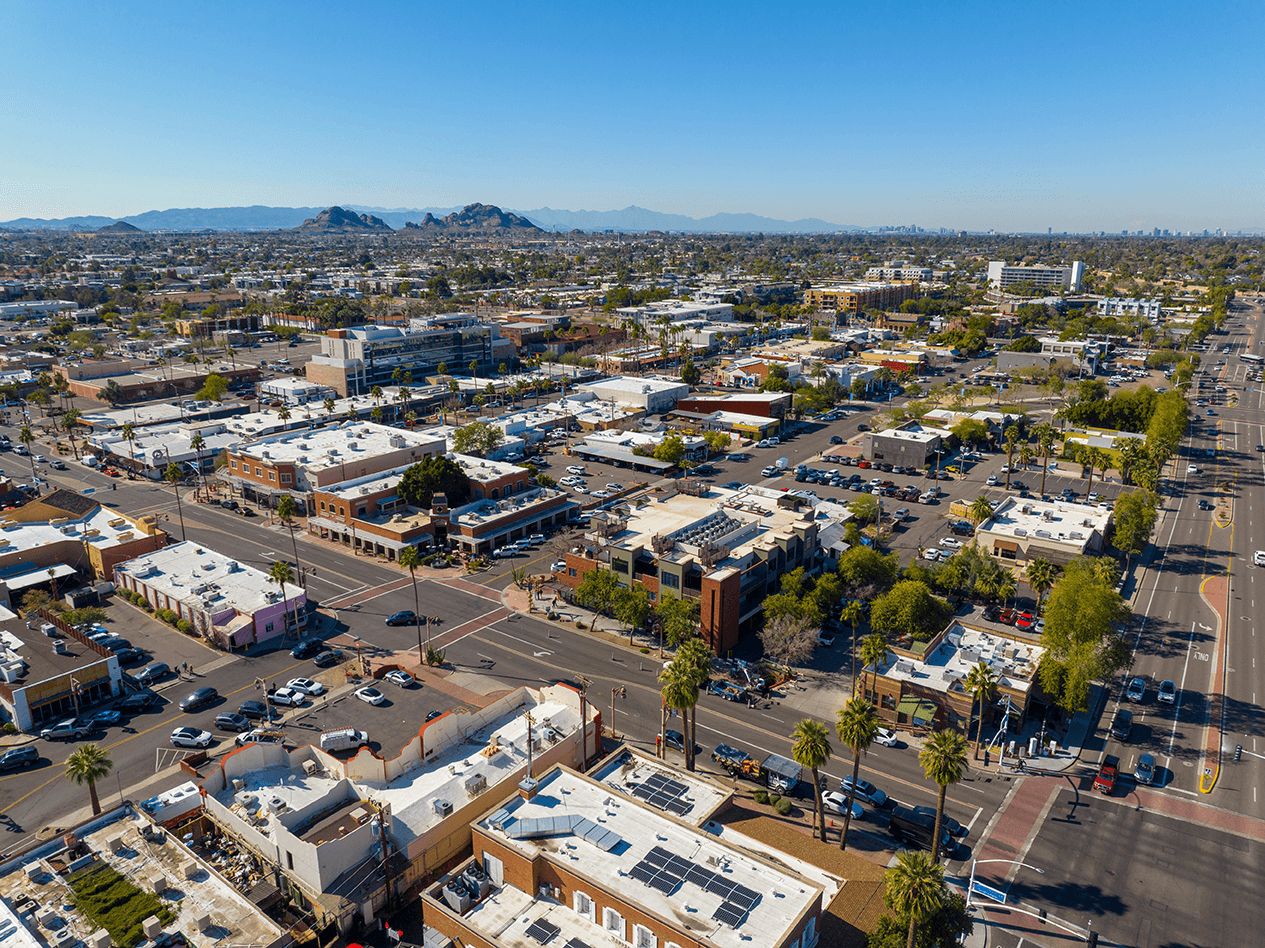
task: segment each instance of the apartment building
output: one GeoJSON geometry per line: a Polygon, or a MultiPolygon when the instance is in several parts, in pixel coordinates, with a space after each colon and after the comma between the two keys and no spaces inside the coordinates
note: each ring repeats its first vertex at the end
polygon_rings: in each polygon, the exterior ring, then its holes
{"type": "Polygon", "coordinates": [[[1096,306],[1097,313],[1103,316],[1126,316],[1134,318],[1143,318],[1153,324],[1158,324],[1162,317],[1162,305],[1159,299],[1139,299],[1112,297],[1107,297],[1097,301],[1096,306]]]}
{"type": "Polygon", "coordinates": [[[699,302],[679,300],[667,300],[634,307],[623,307],[615,310],[622,319],[630,320],[653,333],[654,327],[683,322],[687,320],[726,321],[732,319],[733,304],[721,302],[699,302]]]}
{"type": "Polygon", "coordinates": [[[933,272],[931,268],[907,266],[896,266],[892,267],[871,267],[866,270],[864,278],[869,281],[887,281],[896,280],[930,282],[933,278],[933,272]]]}
{"type": "Polygon", "coordinates": [[[1068,289],[1075,292],[1079,290],[1085,271],[1085,263],[1075,260],[1070,266],[1022,265],[1011,265],[1001,261],[989,261],[988,266],[988,280],[994,289],[1003,290],[1013,285],[1026,283],[1039,287],[1068,289]]]}
{"type": "Polygon", "coordinates": [[[870,309],[887,310],[897,309],[906,300],[921,298],[923,290],[915,283],[853,283],[849,284],[813,288],[805,291],[804,302],[815,309],[829,309],[857,316],[870,309]]]}
{"type": "Polygon", "coordinates": [[[321,339],[322,350],[307,364],[306,377],[309,382],[334,388],[341,396],[369,393],[373,387],[394,384],[396,370],[411,372],[414,382],[420,383],[424,376],[436,373],[441,362],[450,373],[468,374],[470,363],[475,363],[475,372],[495,370],[502,362],[514,362],[516,354],[514,341],[501,336],[498,324],[481,322],[466,314],[451,314],[424,320],[411,320],[407,327],[370,326],[329,330],[321,339]]]}

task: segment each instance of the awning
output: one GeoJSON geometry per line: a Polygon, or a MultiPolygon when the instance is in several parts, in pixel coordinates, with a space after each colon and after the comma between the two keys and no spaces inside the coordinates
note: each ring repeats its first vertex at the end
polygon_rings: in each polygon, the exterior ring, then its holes
{"type": "Polygon", "coordinates": [[[933,702],[910,696],[901,699],[897,707],[897,715],[907,715],[916,724],[928,725],[934,722],[937,708],[933,702]]]}
{"type": "MultiPolygon", "coordinates": [[[[11,575],[0,575],[0,581],[4,582],[10,590],[17,590],[24,589],[50,581],[49,568],[38,568],[29,571],[15,573],[11,575]]],[[[51,568],[56,579],[76,574],[76,569],[65,564],[56,564],[51,568]]]]}
{"type": "Polygon", "coordinates": [[[664,471],[675,466],[671,463],[658,460],[654,458],[635,454],[630,450],[617,447],[598,446],[584,443],[571,446],[571,453],[605,461],[617,461],[634,466],[639,466],[654,471],[664,471]]]}

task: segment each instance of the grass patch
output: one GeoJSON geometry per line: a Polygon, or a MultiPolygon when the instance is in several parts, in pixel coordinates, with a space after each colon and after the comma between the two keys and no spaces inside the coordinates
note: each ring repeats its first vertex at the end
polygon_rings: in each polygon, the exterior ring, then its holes
{"type": "Polygon", "coordinates": [[[154,895],[142,890],[108,865],[100,864],[75,874],[68,880],[74,895],[73,902],[77,910],[91,920],[98,927],[106,929],[115,945],[125,948],[133,948],[144,940],[141,922],[151,916],[157,916],[164,927],[174,921],[175,915],[154,895]]]}

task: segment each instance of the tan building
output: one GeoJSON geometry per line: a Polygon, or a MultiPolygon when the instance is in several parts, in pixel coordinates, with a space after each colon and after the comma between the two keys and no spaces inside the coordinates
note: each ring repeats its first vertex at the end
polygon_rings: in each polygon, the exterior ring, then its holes
{"type": "Polygon", "coordinates": [[[818,309],[831,309],[857,315],[869,309],[894,310],[907,300],[921,298],[923,289],[916,283],[858,283],[837,286],[814,288],[805,291],[804,303],[818,309]]]}

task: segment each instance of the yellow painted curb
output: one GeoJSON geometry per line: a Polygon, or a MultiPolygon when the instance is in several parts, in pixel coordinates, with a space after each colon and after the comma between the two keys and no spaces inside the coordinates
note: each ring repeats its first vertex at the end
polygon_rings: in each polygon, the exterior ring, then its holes
{"type": "Polygon", "coordinates": [[[1200,786],[1200,792],[1204,794],[1211,793],[1215,787],[1219,774],[1219,764],[1209,772],[1207,768],[1201,777],[1200,786]]]}

